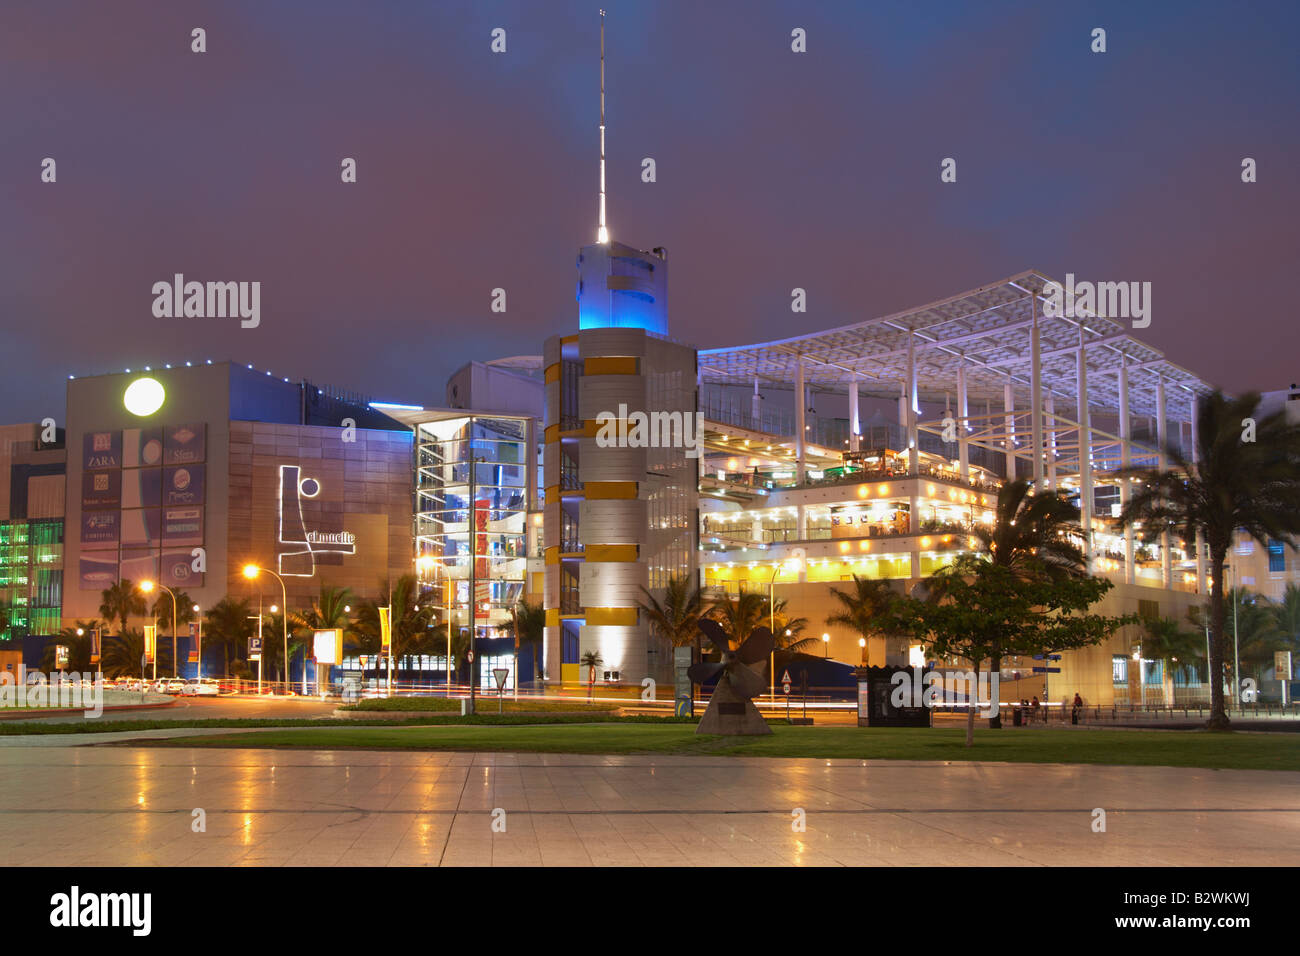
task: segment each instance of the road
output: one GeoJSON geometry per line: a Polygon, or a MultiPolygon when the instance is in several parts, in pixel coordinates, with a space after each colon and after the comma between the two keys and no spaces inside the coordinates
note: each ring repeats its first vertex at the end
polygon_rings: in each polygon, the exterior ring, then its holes
{"type": "MultiPolygon", "coordinates": [[[[127,709],[105,711],[101,717],[88,719],[108,721],[131,720],[181,720],[239,718],[310,718],[330,716],[339,705],[338,701],[322,702],[315,698],[286,698],[220,696],[216,697],[177,697],[173,705],[134,707],[127,709]]],[[[30,718],[31,721],[70,723],[89,720],[81,714],[30,718]]]]}
{"type": "Polygon", "coordinates": [[[655,865],[1047,866],[1052,865],[1290,865],[1300,841],[1300,773],[1172,768],[798,759],[350,751],[299,751],[67,746],[0,747],[0,865],[346,865],[655,865]]]}

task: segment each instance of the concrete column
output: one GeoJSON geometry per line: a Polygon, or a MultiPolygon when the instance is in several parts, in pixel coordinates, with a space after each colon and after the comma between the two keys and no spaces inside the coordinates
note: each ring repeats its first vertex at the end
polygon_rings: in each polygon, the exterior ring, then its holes
{"type": "MultiPolygon", "coordinates": [[[[1121,442],[1121,468],[1128,468],[1131,463],[1131,423],[1129,413],[1128,389],[1129,379],[1126,356],[1122,356],[1119,374],[1119,430],[1121,442]]],[[[1134,533],[1130,524],[1124,528],[1125,550],[1125,581],[1129,584],[1135,583],[1134,548],[1134,533]]],[[[1130,483],[1128,479],[1123,479],[1120,484],[1121,508],[1128,503],[1131,493],[1130,483]]]]}
{"type": "MultiPolygon", "coordinates": [[[[905,386],[905,404],[908,450],[909,474],[914,476],[919,475],[919,448],[917,386],[914,338],[909,329],[907,359],[907,380],[905,386]]],[[[915,524],[915,515],[912,520],[915,524]]]]}
{"type": "Polygon", "coordinates": [[[759,378],[755,375],[754,382],[754,388],[751,403],[751,411],[752,425],[755,430],[762,430],[761,397],[759,391],[759,378]]]}
{"type": "Polygon", "coordinates": [[[963,359],[958,369],[957,390],[958,437],[959,453],[959,473],[962,479],[969,479],[969,440],[968,436],[970,429],[968,422],[969,410],[965,363],[963,359]]]}
{"type": "MultiPolygon", "coordinates": [[[[1204,534],[1202,530],[1198,528],[1196,532],[1195,542],[1196,582],[1197,593],[1203,595],[1209,594],[1206,585],[1206,550],[1204,534]]],[[[1192,463],[1199,466],[1200,450],[1198,431],[1199,405],[1198,398],[1193,394],[1190,404],[1190,431],[1192,463]]]]}
{"type": "Polygon", "coordinates": [[[1077,358],[1077,417],[1079,424],[1079,479],[1081,522],[1084,540],[1083,548],[1087,571],[1091,573],[1093,566],[1092,531],[1093,485],[1091,462],[1090,414],[1088,399],[1087,368],[1084,331],[1081,322],[1077,358]]]}
{"type": "MultiPolygon", "coordinates": [[[[1166,395],[1164,377],[1160,376],[1157,381],[1157,420],[1156,424],[1158,451],[1158,466],[1161,471],[1167,470],[1168,465],[1167,449],[1168,445],[1167,422],[1166,395]]],[[[1162,554],[1162,580],[1165,588],[1172,588],[1173,576],[1169,532],[1162,532],[1160,543],[1162,554]]]]}
{"type": "Polygon", "coordinates": [[[1014,414],[1015,406],[1014,389],[1009,377],[1004,387],[1005,432],[1006,464],[1007,480],[1012,481],[1016,480],[1015,439],[1015,421],[1014,414]]]}
{"type": "Polygon", "coordinates": [[[1046,435],[1047,451],[1047,478],[1048,488],[1053,491],[1057,490],[1057,433],[1055,421],[1055,410],[1054,395],[1049,392],[1045,399],[1046,418],[1047,430],[1046,435]]]}
{"type": "Polygon", "coordinates": [[[799,357],[797,361],[794,393],[796,406],[795,411],[795,433],[796,475],[797,481],[802,484],[805,474],[807,434],[806,410],[807,406],[805,392],[805,379],[803,359],[799,357]]]}
{"type": "Polygon", "coordinates": [[[850,429],[849,444],[850,451],[855,452],[860,450],[859,386],[857,375],[855,374],[849,387],[849,425],[850,429]]]}
{"type": "MultiPolygon", "coordinates": [[[[806,414],[807,404],[805,388],[805,372],[803,359],[801,355],[797,358],[795,387],[794,391],[796,407],[795,424],[796,478],[798,485],[803,485],[806,473],[806,414]]],[[[807,529],[806,506],[800,503],[797,507],[797,536],[800,541],[806,539],[807,529]]]]}
{"type": "Polygon", "coordinates": [[[1037,297],[1031,294],[1030,298],[1031,312],[1030,345],[1031,361],[1031,395],[1030,399],[1031,417],[1032,477],[1035,489],[1040,491],[1044,486],[1044,451],[1042,412],[1041,351],[1037,297]]]}

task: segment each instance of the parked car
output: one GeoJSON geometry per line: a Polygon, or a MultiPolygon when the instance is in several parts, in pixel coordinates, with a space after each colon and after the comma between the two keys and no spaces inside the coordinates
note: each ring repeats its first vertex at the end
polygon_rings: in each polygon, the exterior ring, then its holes
{"type": "Polygon", "coordinates": [[[183,695],[186,682],[180,679],[172,678],[171,679],[159,680],[155,686],[155,692],[172,695],[183,695]]]}
{"type": "Polygon", "coordinates": [[[219,694],[219,686],[217,681],[212,679],[206,679],[194,680],[193,679],[185,681],[181,694],[185,696],[214,696],[219,694]]]}

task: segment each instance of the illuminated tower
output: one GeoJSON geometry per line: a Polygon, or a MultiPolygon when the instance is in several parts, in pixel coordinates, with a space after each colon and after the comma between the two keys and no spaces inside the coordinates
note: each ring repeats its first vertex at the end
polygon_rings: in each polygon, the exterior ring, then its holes
{"type": "Polygon", "coordinates": [[[610,240],[606,217],[604,154],[604,34],[602,10],[599,222],[596,243],[582,247],[577,258],[578,331],[548,339],[544,345],[545,401],[543,536],[548,680],[586,683],[589,673],[578,663],[589,651],[600,655],[597,682],[637,686],[647,675],[664,684],[671,679],[671,649],[651,638],[638,610],[647,588],[658,596],[671,576],[695,576],[698,461],[681,441],[649,447],[609,447],[598,440],[598,417],[669,412],[693,427],[696,404],[696,349],[668,341],[666,250],[645,251],[610,240]]]}

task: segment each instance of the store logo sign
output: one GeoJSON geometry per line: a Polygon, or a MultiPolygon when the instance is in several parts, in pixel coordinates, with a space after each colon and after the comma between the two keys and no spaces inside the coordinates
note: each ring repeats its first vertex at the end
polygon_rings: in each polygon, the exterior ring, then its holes
{"type": "Polygon", "coordinates": [[[322,490],[318,479],[302,476],[300,465],[280,465],[279,472],[278,544],[277,562],[278,570],[282,575],[300,577],[313,577],[316,571],[316,554],[354,555],[356,551],[356,536],[346,531],[324,531],[307,529],[303,511],[303,500],[315,498],[322,490]]]}

